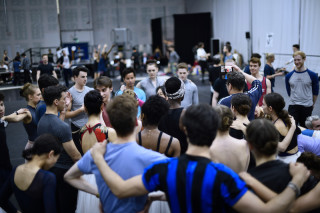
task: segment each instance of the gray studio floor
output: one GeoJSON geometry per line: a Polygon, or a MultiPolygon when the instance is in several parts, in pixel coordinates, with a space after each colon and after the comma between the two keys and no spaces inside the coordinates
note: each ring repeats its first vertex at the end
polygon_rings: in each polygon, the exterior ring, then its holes
{"type": "MultiPolygon", "coordinates": [[[[27,135],[22,124],[23,123],[13,123],[8,125],[6,129],[7,135],[7,143],[9,148],[11,160],[14,167],[24,162],[23,158],[21,156],[22,151],[24,148],[27,141],[27,135]]],[[[0,92],[4,93],[5,96],[6,114],[9,114],[25,106],[26,102],[23,98],[19,96],[19,89],[7,89],[4,87],[2,87],[0,92]]],[[[199,81],[199,76],[190,76],[190,79],[197,84],[199,92],[199,99],[201,103],[209,103],[210,99],[210,85],[207,80],[204,84],[199,81]]],[[[284,76],[276,77],[276,85],[274,91],[280,93],[288,102],[288,97],[286,92],[284,80],[284,76]]],[[[117,78],[113,79],[114,92],[118,90],[120,85],[120,80],[117,78]]],[[[313,112],[315,114],[320,115],[319,98],[313,112]]],[[[89,77],[87,86],[92,87],[93,85],[93,80],[89,77]]],[[[137,74],[140,78],[147,74],[137,74]]],[[[63,83],[63,81],[60,82],[63,83]]]]}

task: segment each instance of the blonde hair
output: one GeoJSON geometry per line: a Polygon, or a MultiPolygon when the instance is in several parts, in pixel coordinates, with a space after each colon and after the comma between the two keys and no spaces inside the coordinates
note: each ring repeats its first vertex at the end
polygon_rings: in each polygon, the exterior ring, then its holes
{"type": "Polygon", "coordinates": [[[304,52],[300,51],[296,51],[293,55],[294,58],[296,56],[299,55],[303,58],[301,59],[306,59],[306,56],[304,52]]]}
{"type": "Polygon", "coordinates": [[[270,60],[268,59],[273,58],[276,56],[272,53],[267,53],[266,56],[266,60],[270,60]]]}
{"type": "Polygon", "coordinates": [[[29,101],[29,100],[28,96],[31,95],[33,95],[35,92],[37,88],[38,90],[38,86],[34,85],[30,83],[25,83],[27,84],[24,84],[22,88],[20,90],[20,96],[24,97],[27,100],[25,101],[29,101]]]}
{"type": "Polygon", "coordinates": [[[182,62],[183,63],[179,63],[177,66],[177,70],[180,69],[184,69],[188,70],[188,65],[186,63],[182,62]]]}

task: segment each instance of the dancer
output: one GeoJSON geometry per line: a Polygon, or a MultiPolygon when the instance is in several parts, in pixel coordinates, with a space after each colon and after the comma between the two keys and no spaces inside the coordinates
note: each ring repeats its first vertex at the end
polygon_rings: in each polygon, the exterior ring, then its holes
{"type": "MultiPolygon", "coordinates": [[[[143,175],[136,176],[125,181],[115,172],[110,168],[104,158],[106,142],[96,144],[91,151],[92,157],[102,176],[110,188],[112,192],[120,198],[142,195],[158,189],[164,191],[168,200],[171,212],[205,212],[209,211],[222,212],[227,211],[231,208],[241,212],[285,212],[293,202],[300,188],[310,174],[303,164],[290,165],[290,171],[293,177],[287,188],[280,194],[267,203],[263,202],[256,196],[246,188],[246,184],[241,180],[237,174],[222,164],[216,164],[210,161],[209,147],[214,139],[217,131],[219,121],[219,117],[211,106],[203,104],[191,106],[187,109],[182,121],[189,143],[187,154],[180,157],[162,161],[151,165],[144,171],[143,175]]],[[[105,156],[109,156],[107,152],[105,156]]]]}
{"type": "Polygon", "coordinates": [[[158,127],[160,120],[169,110],[169,105],[162,97],[158,96],[151,96],[144,104],[142,107],[142,120],[143,130],[137,134],[136,139],[138,144],[148,149],[152,149],[153,150],[164,154],[169,157],[176,157],[180,155],[180,145],[179,140],[159,130],[158,127]]]}
{"type": "Polygon", "coordinates": [[[162,86],[164,83],[165,82],[164,79],[157,77],[159,69],[156,60],[148,60],[146,63],[146,70],[148,74],[148,77],[140,81],[136,86],[136,87],[141,89],[145,92],[146,96],[146,100],[147,99],[152,95],[156,95],[155,91],[158,86],[162,86]]]}
{"type": "Polygon", "coordinates": [[[28,141],[26,145],[25,149],[31,148],[32,147],[35,140],[38,136],[37,131],[36,110],[36,107],[39,102],[41,98],[41,94],[40,89],[36,86],[32,84],[28,83],[26,83],[20,90],[20,95],[24,97],[27,101],[27,105],[25,109],[21,109],[17,111],[16,111],[10,115],[6,116],[5,116],[1,119],[10,122],[18,122],[23,121],[23,124],[26,131],[28,135],[28,141]]]}
{"type": "Polygon", "coordinates": [[[41,213],[45,212],[56,213],[56,200],[55,196],[56,192],[56,177],[52,172],[46,171],[52,167],[55,164],[59,157],[61,152],[61,148],[57,138],[49,134],[43,134],[36,139],[32,148],[23,151],[23,156],[27,161],[27,162],[13,169],[9,178],[5,184],[1,189],[0,194],[0,205],[6,212],[18,212],[16,208],[8,204],[11,195],[13,192],[22,211],[28,213],[41,213]]]}
{"type": "Polygon", "coordinates": [[[262,106],[264,113],[270,116],[273,123],[278,131],[279,136],[280,140],[278,146],[279,154],[278,152],[279,159],[280,159],[287,163],[296,162],[296,159],[300,156],[300,152],[298,150],[297,137],[302,131],[296,126],[293,118],[290,118],[288,112],[284,110],[285,104],[283,97],[277,93],[271,93],[266,95],[265,96],[263,102],[263,106],[262,106]]]}
{"type": "MultiPolygon", "coordinates": [[[[101,108],[103,104],[103,99],[99,92],[94,90],[87,93],[84,98],[84,107],[85,111],[88,115],[88,122],[82,127],[80,131],[81,139],[81,145],[83,153],[85,153],[97,142],[101,142],[106,139],[109,141],[115,141],[116,137],[116,132],[112,129],[100,124],[100,118],[101,108]]],[[[99,205],[100,201],[96,196],[85,192],[79,191],[78,194],[77,207],[76,212],[79,213],[95,212],[99,212],[99,205]]],[[[94,174],[88,174],[82,176],[87,182],[91,184],[96,186],[96,180],[94,174]]]]}

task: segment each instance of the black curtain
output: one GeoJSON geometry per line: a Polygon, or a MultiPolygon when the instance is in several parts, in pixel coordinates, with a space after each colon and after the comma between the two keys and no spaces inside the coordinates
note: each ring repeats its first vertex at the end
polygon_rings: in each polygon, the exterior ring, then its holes
{"type": "Polygon", "coordinates": [[[151,21],[152,39],[152,48],[153,52],[158,47],[162,52],[162,44],[163,46],[162,39],[162,27],[161,18],[155,18],[157,19],[152,19],[151,21]]]}
{"type": "Polygon", "coordinates": [[[211,13],[195,13],[197,14],[192,14],[174,15],[174,42],[176,51],[179,55],[181,61],[192,64],[194,61],[194,54],[192,50],[194,46],[200,42],[204,42],[206,52],[210,54],[210,40],[212,36],[212,24],[211,13]]]}

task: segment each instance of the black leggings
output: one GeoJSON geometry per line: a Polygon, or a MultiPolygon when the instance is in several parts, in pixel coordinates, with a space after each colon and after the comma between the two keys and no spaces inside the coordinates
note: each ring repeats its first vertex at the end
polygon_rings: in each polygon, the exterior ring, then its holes
{"type": "Polygon", "coordinates": [[[75,145],[79,152],[80,152],[80,153],[82,157],[84,153],[83,153],[80,140],[81,139],[80,136],[80,128],[79,128],[72,123],[71,124],[72,137],[75,145]]]}
{"type": "Polygon", "coordinates": [[[201,68],[202,78],[202,80],[204,80],[205,70],[206,72],[207,66],[207,62],[205,61],[201,61],[200,59],[199,64],[201,68]]]}
{"type": "Polygon", "coordinates": [[[49,170],[54,173],[56,177],[56,200],[57,212],[60,213],[74,213],[76,209],[77,204],[77,200],[78,190],[66,182],[64,180],[64,174],[69,170],[67,169],[66,169],[54,167],[49,170]]]}
{"type": "Polygon", "coordinates": [[[299,125],[306,128],[305,123],[307,117],[311,116],[313,110],[313,106],[307,107],[300,105],[289,105],[288,110],[289,114],[293,116],[296,122],[296,125],[300,124],[299,125]]]}

